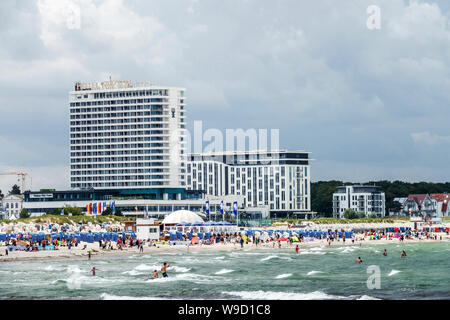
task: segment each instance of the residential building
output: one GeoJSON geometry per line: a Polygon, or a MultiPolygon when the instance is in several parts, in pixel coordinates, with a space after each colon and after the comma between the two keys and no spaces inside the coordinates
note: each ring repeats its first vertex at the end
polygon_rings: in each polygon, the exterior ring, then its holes
{"type": "Polygon", "coordinates": [[[346,209],[352,209],[358,213],[362,213],[367,217],[374,213],[377,217],[381,217],[385,216],[385,193],[381,191],[379,187],[375,186],[355,185],[351,186],[339,186],[334,194],[333,192],[333,217],[344,218],[344,213],[346,209]]]}
{"type": "Polygon", "coordinates": [[[408,215],[417,216],[422,215],[420,216],[436,217],[436,201],[428,194],[410,194],[404,204],[403,210],[403,214],[408,215]]]}
{"type": "Polygon", "coordinates": [[[231,195],[243,196],[243,206],[247,208],[267,207],[271,218],[277,218],[295,215],[301,217],[312,217],[310,189],[310,175],[309,152],[303,151],[291,151],[285,150],[269,151],[237,151],[196,154],[189,154],[187,158],[186,184],[187,190],[202,190],[208,195],[220,196],[231,195]]]}
{"type": "Polygon", "coordinates": [[[436,202],[436,217],[443,217],[450,216],[450,208],[449,204],[450,200],[450,195],[447,193],[443,193],[439,194],[430,194],[430,195],[436,202]]]}
{"type": "Polygon", "coordinates": [[[103,82],[75,83],[75,90],[69,92],[70,124],[70,148],[71,188],[120,189],[151,188],[177,188],[184,187],[185,179],[185,113],[186,99],[183,88],[160,86],[149,83],[133,83],[129,81],[110,81],[103,82]]]}

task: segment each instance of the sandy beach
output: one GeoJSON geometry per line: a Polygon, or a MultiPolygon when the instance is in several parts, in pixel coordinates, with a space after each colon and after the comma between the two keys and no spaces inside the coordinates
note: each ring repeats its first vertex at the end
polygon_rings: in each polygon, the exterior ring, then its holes
{"type": "MultiPolygon", "coordinates": [[[[245,244],[243,248],[238,244],[231,243],[206,245],[173,245],[163,244],[155,246],[149,246],[145,245],[143,253],[140,253],[138,247],[128,248],[121,250],[105,250],[99,249],[98,243],[83,243],[77,247],[72,247],[70,250],[66,247],[61,247],[57,250],[32,252],[18,251],[14,251],[5,256],[5,246],[0,246],[0,262],[23,261],[46,260],[88,259],[88,250],[92,249],[95,250],[91,255],[91,260],[107,257],[116,257],[156,253],[179,252],[210,251],[228,251],[251,250],[260,250],[277,248],[277,244],[271,242],[255,245],[251,243],[245,244]],[[85,244],[88,246],[83,250],[85,244]]],[[[341,240],[332,242],[330,246],[353,246],[381,244],[431,243],[450,242],[450,237],[442,233],[442,240],[422,239],[407,239],[402,242],[398,239],[386,240],[388,239],[372,240],[367,239],[360,241],[353,243],[349,239],[345,243],[341,240]]],[[[315,246],[328,246],[326,239],[317,239],[313,241],[295,242],[292,245],[288,242],[282,242],[281,249],[288,249],[295,250],[295,246],[298,244],[300,249],[304,247],[315,246]]]]}

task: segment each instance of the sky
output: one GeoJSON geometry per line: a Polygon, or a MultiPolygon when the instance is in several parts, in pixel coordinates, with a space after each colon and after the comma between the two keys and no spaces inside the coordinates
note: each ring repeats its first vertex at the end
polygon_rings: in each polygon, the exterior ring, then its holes
{"type": "MultiPolygon", "coordinates": [[[[188,129],[192,129],[193,121],[202,120],[204,129],[279,129],[280,148],[311,151],[311,181],[338,179],[357,182],[373,180],[450,181],[450,1],[362,0],[269,1],[265,0],[179,0],[152,1],[124,0],[49,0],[27,1],[1,0],[0,6],[0,172],[26,171],[32,177],[27,182],[27,189],[54,188],[67,190],[70,186],[69,157],[69,118],[68,93],[77,81],[105,81],[111,77],[117,80],[150,81],[161,85],[186,87],[188,129]],[[367,22],[371,15],[366,9],[373,4],[379,8],[380,28],[369,28],[367,22]]],[[[8,191],[17,180],[15,176],[0,176],[0,190],[8,191]]]]}

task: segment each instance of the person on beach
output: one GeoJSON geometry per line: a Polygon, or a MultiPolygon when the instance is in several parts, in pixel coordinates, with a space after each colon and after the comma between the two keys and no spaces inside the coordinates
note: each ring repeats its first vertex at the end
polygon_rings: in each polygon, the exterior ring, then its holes
{"type": "Polygon", "coordinates": [[[88,260],[91,260],[91,250],[89,250],[88,253],[88,260]]]}
{"type": "Polygon", "coordinates": [[[407,257],[407,255],[405,251],[403,249],[401,256],[401,258],[403,258],[407,257]]]}
{"type": "Polygon", "coordinates": [[[299,246],[297,244],[295,250],[298,255],[299,250],[299,246]]]}
{"type": "Polygon", "coordinates": [[[166,278],[168,277],[166,269],[168,268],[166,267],[170,267],[170,264],[167,264],[165,261],[162,268],[161,269],[162,275],[165,279],[166,278]]]}
{"type": "Polygon", "coordinates": [[[361,264],[362,262],[362,260],[359,256],[358,259],[357,258],[356,263],[361,264]]]}
{"type": "Polygon", "coordinates": [[[387,256],[387,251],[388,250],[384,249],[383,256],[387,256]]]}
{"type": "Polygon", "coordinates": [[[8,256],[8,248],[6,248],[5,251],[5,255],[8,256]]]}

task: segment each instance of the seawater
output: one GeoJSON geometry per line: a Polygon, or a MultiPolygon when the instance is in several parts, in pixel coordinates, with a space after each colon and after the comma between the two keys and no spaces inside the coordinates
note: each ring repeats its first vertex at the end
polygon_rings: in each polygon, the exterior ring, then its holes
{"type": "Polygon", "coordinates": [[[294,247],[284,248],[252,249],[248,248],[225,252],[189,252],[146,254],[138,254],[131,256],[71,260],[4,262],[0,264],[0,299],[137,299],[318,299],[450,299],[450,277],[448,273],[450,258],[450,242],[434,243],[404,244],[399,243],[346,246],[315,246],[301,247],[300,252],[296,254],[294,247]],[[381,273],[381,289],[367,289],[368,272],[367,267],[371,265],[379,266],[381,273]],[[160,270],[164,261],[172,264],[168,270],[169,278],[165,279],[148,280],[154,269],[160,270]],[[97,276],[92,276],[90,270],[94,265],[97,269],[97,276]],[[399,257],[403,249],[409,257],[403,259],[399,257]],[[363,264],[355,264],[356,257],[362,257],[363,264]],[[389,253],[387,257],[381,256],[384,249],[389,253]]]}

